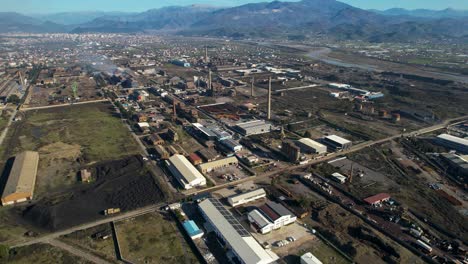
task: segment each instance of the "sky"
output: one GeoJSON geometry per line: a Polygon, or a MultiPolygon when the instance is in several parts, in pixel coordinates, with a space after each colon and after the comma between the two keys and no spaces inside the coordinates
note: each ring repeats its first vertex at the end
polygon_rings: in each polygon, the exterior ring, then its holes
{"type": "MultiPolygon", "coordinates": [[[[36,13],[48,13],[78,11],[117,11],[140,12],[153,8],[157,8],[165,6],[176,5],[205,4],[219,6],[235,6],[247,3],[271,1],[273,0],[0,0],[0,11],[7,12],[13,11],[27,14],[36,13]]],[[[382,10],[397,7],[411,9],[423,8],[428,9],[439,9],[451,8],[468,10],[468,0],[341,0],[341,1],[360,8],[367,9],[378,9],[382,10]]]]}

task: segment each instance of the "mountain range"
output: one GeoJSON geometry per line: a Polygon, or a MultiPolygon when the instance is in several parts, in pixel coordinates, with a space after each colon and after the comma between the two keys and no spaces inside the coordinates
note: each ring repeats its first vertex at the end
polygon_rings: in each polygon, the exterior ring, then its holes
{"type": "Polygon", "coordinates": [[[175,6],[149,10],[141,13],[109,12],[76,12],[27,16],[16,13],[0,13],[0,32],[70,32],[74,33],[95,32],[165,32],[176,34],[194,36],[210,36],[240,38],[265,37],[278,38],[311,38],[321,35],[337,39],[359,39],[380,42],[386,41],[441,40],[451,39],[464,41],[468,40],[468,12],[450,9],[437,11],[420,9],[420,10],[391,9],[383,11],[360,9],[335,0],[304,0],[297,2],[283,2],[279,1],[247,4],[235,7],[224,8],[196,5],[180,7],[175,6]]]}

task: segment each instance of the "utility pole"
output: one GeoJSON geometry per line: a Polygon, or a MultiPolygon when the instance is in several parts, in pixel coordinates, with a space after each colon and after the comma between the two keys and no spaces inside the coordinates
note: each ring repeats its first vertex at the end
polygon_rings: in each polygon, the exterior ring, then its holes
{"type": "Polygon", "coordinates": [[[214,91],[212,85],[212,73],[210,68],[209,73],[209,83],[208,87],[209,85],[209,90],[211,91],[211,95],[214,96],[214,91]]]}

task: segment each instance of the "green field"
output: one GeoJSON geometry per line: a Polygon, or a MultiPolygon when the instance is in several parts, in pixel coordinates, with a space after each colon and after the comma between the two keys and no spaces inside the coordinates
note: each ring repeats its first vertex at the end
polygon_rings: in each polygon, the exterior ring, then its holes
{"type": "Polygon", "coordinates": [[[45,244],[37,244],[35,245],[27,246],[10,250],[9,258],[5,260],[0,259],[0,263],[17,264],[33,263],[42,264],[50,263],[61,264],[67,264],[71,263],[78,264],[86,264],[91,263],[76,256],[70,254],[58,248],[45,244]]]}
{"type": "Polygon", "coordinates": [[[122,123],[119,117],[113,114],[113,110],[111,105],[106,103],[95,103],[97,104],[78,105],[27,112],[26,119],[18,136],[20,139],[20,147],[23,149],[32,149],[37,150],[42,147],[51,144],[59,142],[71,145],[79,145],[82,153],[82,156],[86,161],[93,162],[115,159],[138,152],[137,146],[131,137],[128,130],[122,123]]]}
{"type": "Polygon", "coordinates": [[[147,214],[128,221],[118,223],[116,227],[118,236],[123,258],[133,263],[199,263],[197,259],[177,227],[175,222],[166,218],[169,216],[164,216],[157,214],[147,214]]]}

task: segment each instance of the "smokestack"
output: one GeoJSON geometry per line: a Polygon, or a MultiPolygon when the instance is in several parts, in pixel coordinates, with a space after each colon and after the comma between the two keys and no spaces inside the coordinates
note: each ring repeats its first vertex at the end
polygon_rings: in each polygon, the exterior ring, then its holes
{"type": "Polygon", "coordinates": [[[251,84],[251,95],[249,96],[254,97],[254,77],[252,77],[251,84]]]}
{"type": "Polygon", "coordinates": [[[176,120],[177,119],[176,106],[175,98],[173,98],[173,120],[176,120]]]}
{"type": "Polygon", "coordinates": [[[269,77],[269,81],[268,94],[268,100],[267,119],[270,120],[271,118],[271,77],[269,77]]]}
{"type": "Polygon", "coordinates": [[[212,77],[211,68],[209,71],[209,82],[208,87],[209,85],[209,89],[211,92],[213,97],[214,95],[214,93],[212,85],[212,77]]]}
{"type": "Polygon", "coordinates": [[[208,48],[209,47],[205,46],[205,61],[207,64],[209,59],[208,56],[208,48]]]}

